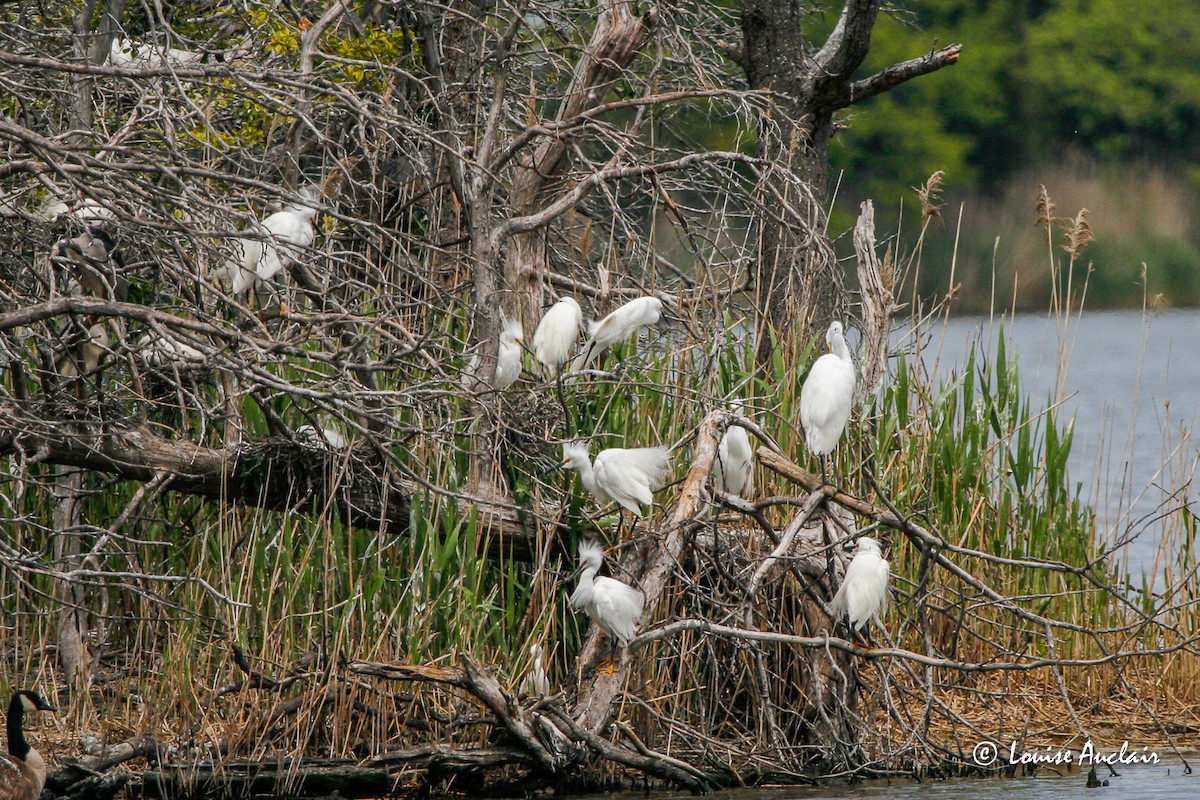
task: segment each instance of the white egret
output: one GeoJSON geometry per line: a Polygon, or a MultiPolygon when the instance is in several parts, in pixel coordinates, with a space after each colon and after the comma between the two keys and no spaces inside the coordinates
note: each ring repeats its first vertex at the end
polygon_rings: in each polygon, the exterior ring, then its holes
{"type": "Polygon", "coordinates": [[[159,369],[171,368],[190,369],[200,368],[207,365],[208,357],[204,352],[179,338],[177,334],[165,330],[161,335],[153,331],[148,331],[134,343],[141,357],[148,366],[159,369]]]}
{"type": "Polygon", "coordinates": [[[554,370],[567,361],[571,350],[577,340],[582,323],[582,311],[577,301],[571,297],[563,297],[544,314],[535,332],[532,342],[535,356],[539,362],[549,369],[554,370]]]}
{"type": "Polygon", "coordinates": [[[312,245],[315,239],[314,219],[318,212],[313,206],[320,197],[320,187],[310,186],[301,191],[302,200],[288,205],[249,228],[247,232],[258,235],[238,237],[238,254],[229,261],[227,267],[234,293],[238,294],[253,286],[256,280],[264,282],[269,280],[300,256],[301,252],[312,245]]]}
{"type": "Polygon", "coordinates": [[[801,422],[805,431],[808,450],[814,455],[827,456],[834,450],[843,433],[850,415],[856,378],[855,371],[840,322],[834,321],[828,329],[826,340],[831,352],[821,356],[812,366],[801,390],[800,407],[801,422]]]}
{"type": "Polygon", "coordinates": [[[589,453],[586,445],[579,442],[563,443],[563,460],[560,466],[578,471],[585,488],[602,502],[612,500],[637,517],[642,517],[641,505],[653,505],[653,492],[661,488],[663,476],[669,466],[669,449],[664,447],[632,448],[611,448],[600,451],[593,462],[589,462],[589,453]]]}
{"type": "MultiPolygon", "coordinates": [[[[754,492],[754,454],[746,429],[732,423],[726,430],[718,446],[717,458],[712,470],[714,486],[717,490],[743,497],[749,497],[754,492]]],[[[743,417],[742,405],[741,401],[735,401],[730,408],[732,414],[737,417],[743,417]]]]}
{"type": "Polygon", "coordinates": [[[334,428],[326,427],[319,430],[314,426],[306,424],[297,428],[295,432],[296,438],[302,443],[312,447],[339,450],[351,448],[351,442],[340,432],[334,428]]]}
{"type": "Polygon", "coordinates": [[[531,697],[541,699],[550,697],[550,683],[542,662],[542,647],[539,643],[530,644],[531,661],[529,671],[519,685],[518,693],[519,697],[531,697]]]}
{"type": "Polygon", "coordinates": [[[8,752],[0,756],[0,800],[37,800],[45,784],[47,773],[46,763],[38,751],[31,746],[24,736],[24,713],[38,711],[58,711],[39,695],[29,690],[20,690],[13,695],[7,711],[6,725],[8,752]]]}
{"type": "Polygon", "coordinates": [[[586,369],[608,348],[625,339],[640,327],[658,324],[662,316],[662,303],[657,297],[643,296],[630,301],[612,312],[590,328],[590,337],[583,350],[571,365],[574,370],[586,369]]]}
{"type": "Polygon", "coordinates": [[[119,36],[113,40],[110,49],[110,63],[115,67],[140,69],[159,68],[166,66],[177,67],[198,63],[203,59],[204,54],[192,51],[148,44],[135,45],[128,39],[119,36]]]}
{"type": "Polygon", "coordinates": [[[587,541],[579,544],[578,555],[581,566],[579,582],[569,599],[572,607],[583,611],[607,633],[616,638],[621,647],[625,647],[632,638],[643,613],[645,599],[642,592],[616,579],[597,575],[603,561],[603,551],[595,541],[587,541]]]}
{"type": "Polygon", "coordinates": [[[858,541],[855,555],[848,566],[843,580],[829,605],[830,612],[835,622],[846,616],[854,630],[858,631],[874,616],[883,614],[886,610],[888,584],[890,576],[889,562],[883,558],[879,544],[871,537],[861,537],[858,541]]]}
{"type": "Polygon", "coordinates": [[[521,320],[504,320],[502,330],[500,334],[496,366],[494,376],[494,387],[499,390],[507,389],[517,381],[522,371],[522,351],[523,333],[521,320]]]}

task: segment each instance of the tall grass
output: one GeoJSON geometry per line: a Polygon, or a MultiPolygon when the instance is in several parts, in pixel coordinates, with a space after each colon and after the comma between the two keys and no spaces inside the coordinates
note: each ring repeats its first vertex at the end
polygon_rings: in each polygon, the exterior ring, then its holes
{"type": "MultiPolygon", "coordinates": [[[[796,405],[807,368],[823,346],[820,338],[781,337],[772,362],[756,372],[736,310],[687,307],[671,332],[648,332],[602,361],[610,376],[557,383],[526,375],[513,391],[485,403],[485,412],[499,415],[510,447],[501,460],[506,482],[539,534],[533,562],[487,557],[493,535],[475,505],[454,495],[467,490],[478,418],[455,384],[434,385],[436,401],[398,408],[397,429],[438,432],[436,436],[408,438],[392,457],[435,488],[414,494],[407,530],[373,533],[349,527],[328,509],[304,508],[302,515],[220,507],[164,493],[96,562],[109,571],[190,578],[193,582],[97,580],[92,592],[104,620],[98,673],[110,681],[80,709],[79,728],[107,724],[109,737],[152,726],[182,749],[219,741],[230,755],[320,752],[343,757],[424,740],[478,741],[484,728],[470,723],[471,706],[446,690],[396,687],[345,676],[340,665],[351,659],[449,665],[463,652],[491,665],[511,689],[527,668],[529,642],[546,643],[554,686],[572,687],[569,671],[585,621],[565,603],[575,542],[597,534],[611,540],[618,517],[602,510],[569,473],[547,473],[562,439],[591,438],[593,453],[607,446],[674,445],[674,477],[682,476],[693,430],[706,411],[735,396],[793,459],[819,469],[805,454],[796,405]],[[257,674],[290,684],[283,690],[254,689],[230,657],[236,644],[257,674]]],[[[1104,590],[1119,583],[1111,566],[1099,562],[1095,515],[1067,478],[1073,426],[1052,403],[1045,408],[1028,397],[1001,329],[992,360],[981,345],[951,374],[929,373],[919,339],[899,358],[886,389],[857,412],[834,469],[848,492],[886,501],[927,525],[953,546],[997,559],[967,558],[974,575],[1025,610],[1095,630],[1119,629],[1141,614],[1169,613],[1180,631],[1194,631],[1195,517],[1183,512],[1176,574],[1189,577],[1170,601],[1104,590]],[[1013,565],[1030,560],[1091,567],[1087,575],[1013,565]]],[[[898,598],[884,624],[901,645],[920,650],[928,638],[958,659],[987,661],[1000,640],[1015,651],[1068,658],[1097,656],[1103,648],[1096,637],[1060,629],[1050,644],[1042,631],[944,574],[929,574],[926,555],[893,534],[891,560],[898,598]]],[[[0,646],[7,655],[1,689],[58,683],[52,646],[54,622],[50,575],[9,571],[4,584],[0,646]]],[[[640,698],[700,727],[713,716],[701,686],[748,685],[757,679],[750,649],[721,652],[728,662],[646,667],[640,698]]],[[[32,479],[19,503],[29,524],[15,529],[14,548],[40,554],[47,548],[50,501],[44,488],[32,479]]],[[[1146,692],[1178,691],[1197,701],[1194,657],[1159,658],[1142,676],[1146,692]]],[[[92,484],[84,519],[112,520],[133,500],[137,486],[92,484]]],[[[705,609],[680,586],[662,607],[661,619],[705,609]]],[[[248,439],[269,435],[268,422],[249,401],[243,419],[248,439]]],[[[757,476],[761,496],[796,494],[796,488],[766,472],[757,476]]],[[[1081,697],[1099,699],[1104,686],[1077,672],[1069,680],[1081,697]]],[[[640,531],[650,537],[673,500],[668,487],[640,531]]],[[[1010,678],[1032,696],[1052,694],[1036,675],[1010,678]]],[[[440,324],[447,336],[461,335],[462,317],[440,324]]],[[[281,405],[276,411],[299,425],[300,410],[281,405]]],[[[789,509],[769,510],[773,523],[785,524],[789,509]]],[[[337,458],[326,465],[337,481],[337,458]]]]}

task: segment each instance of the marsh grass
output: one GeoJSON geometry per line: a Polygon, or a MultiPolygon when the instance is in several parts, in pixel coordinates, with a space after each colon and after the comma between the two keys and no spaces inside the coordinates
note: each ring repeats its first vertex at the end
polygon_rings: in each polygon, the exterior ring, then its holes
{"type": "MultiPolygon", "coordinates": [[[[575,543],[586,536],[615,537],[616,515],[597,506],[571,474],[546,472],[564,439],[591,438],[592,454],[607,446],[674,445],[672,478],[682,476],[695,426],[706,411],[736,397],[794,460],[820,471],[804,451],[796,404],[807,368],[823,346],[819,337],[780,336],[771,363],[755,373],[743,318],[731,308],[706,308],[702,293],[694,305],[681,304],[669,333],[648,332],[602,360],[610,376],[555,384],[529,375],[491,405],[514,445],[496,463],[538,535],[533,561],[485,557],[496,542],[467,495],[477,416],[456,386],[439,387],[433,403],[398,407],[396,429],[437,434],[405,437],[396,464],[419,479],[406,532],[370,533],[350,527],[327,507],[286,514],[212,505],[161,492],[94,558],[96,568],[132,577],[90,579],[98,619],[96,679],[90,691],[71,691],[56,675],[53,576],[38,570],[5,573],[0,647],[6,655],[2,691],[21,685],[55,687],[71,697],[62,730],[100,730],[109,741],[153,729],[180,755],[353,757],[419,742],[485,743],[479,708],[450,690],[347,675],[350,660],[451,665],[464,652],[489,665],[512,690],[528,667],[530,642],[544,643],[552,685],[574,692],[573,663],[586,622],[565,603],[575,543]],[[257,689],[231,656],[235,644],[265,685],[257,689]]],[[[1166,593],[1126,589],[1097,536],[1096,517],[1066,474],[1074,434],[1055,397],[1043,404],[1027,396],[1001,327],[993,359],[981,345],[952,373],[929,367],[920,331],[907,338],[885,389],[857,412],[834,471],[851,494],[886,501],[943,536],[974,577],[1039,618],[1063,622],[1053,628],[1023,618],[944,571],[898,534],[890,537],[895,598],[883,626],[899,646],[979,663],[1004,658],[1093,659],[1116,650],[1154,649],[1196,632],[1195,517],[1186,508],[1170,512],[1162,545],[1166,593]]],[[[938,673],[938,702],[958,708],[958,721],[932,708],[920,674],[903,666],[863,666],[867,697],[861,713],[872,755],[906,767],[944,754],[949,744],[914,754],[903,725],[880,713],[880,692],[894,693],[887,706],[924,721],[915,727],[947,743],[964,736],[963,718],[990,736],[1071,736],[1080,725],[1158,737],[1164,720],[1191,725],[1200,702],[1195,655],[1187,650],[1092,667],[986,674],[938,673]]],[[[766,764],[773,737],[805,726],[785,709],[790,687],[803,685],[807,660],[781,646],[772,653],[688,632],[670,646],[650,645],[622,710],[655,745],[680,753],[709,735],[741,743],[746,762],[766,764]],[[769,662],[779,717],[773,720],[754,705],[769,662]],[[664,725],[668,719],[684,726],[677,742],[664,725]]],[[[1076,270],[1083,243],[1077,216],[1065,238],[1047,204],[1044,243],[1065,334],[1086,285],[1076,270]]],[[[14,549],[47,554],[50,506],[46,477],[35,470],[18,502],[29,524],[14,528],[14,549]]],[[[721,599],[703,603],[685,570],[648,627],[673,616],[727,614],[721,599]]],[[[130,505],[138,487],[92,481],[84,519],[113,521],[130,505]]],[[[710,529],[750,563],[771,550],[742,520],[726,513],[710,529]]],[[[759,621],[789,632],[799,612],[797,584],[783,580],[759,621]]],[[[270,435],[268,420],[248,401],[242,419],[249,439],[270,435]]],[[[760,469],[759,496],[794,495],[798,489],[760,469]]],[[[673,499],[668,486],[641,531],[655,531],[673,499]]],[[[435,324],[450,338],[465,336],[461,316],[435,324]]],[[[330,482],[343,477],[337,455],[325,461],[330,482]]],[[[906,269],[919,272],[924,231],[906,269]]],[[[769,510],[774,525],[787,524],[787,507],[769,510]]],[[[705,566],[720,574],[720,546],[705,566]]]]}

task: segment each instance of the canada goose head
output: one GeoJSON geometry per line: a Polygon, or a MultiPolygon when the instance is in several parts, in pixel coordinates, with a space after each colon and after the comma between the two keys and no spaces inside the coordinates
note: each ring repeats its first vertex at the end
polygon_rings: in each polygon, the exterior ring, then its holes
{"type": "Polygon", "coordinates": [[[46,766],[42,757],[25,739],[23,725],[25,712],[57,710],[36,693],[28,690],[20,690],[13,695],[7,714],[7,729],[8,753],[0,757],[0,800],[37,800],[45,784],[46,776],[46,766]]]}

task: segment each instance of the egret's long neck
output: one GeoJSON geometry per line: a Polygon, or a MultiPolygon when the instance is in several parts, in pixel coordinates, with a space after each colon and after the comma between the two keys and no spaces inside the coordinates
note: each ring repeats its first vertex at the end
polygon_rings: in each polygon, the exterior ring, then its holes
{"type": "Polygon", "coordinates": [[[831,349],[832,353],[844,361],[851,362],[851,356],[847,345],[844,336],[840,334],[832,337],[831,349]]]}
{"type": "Polygon", "coordinates": [[[581,462],[577,467],[582,482],[585,488],[594,493],[596,490],[596,484],[594,472],[592,464],[589,459],[585,458],[581,462]]]}
{"type": "Polygon", "coordinates": [[[6,723],[8,747],[8,752],[18,759],[25,760],[31,749],[24,735],[23,724],[24,709],[18,697],[10,706],[8,710],[6,723]]]}

